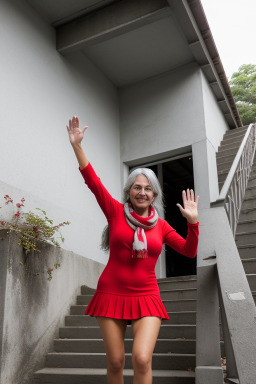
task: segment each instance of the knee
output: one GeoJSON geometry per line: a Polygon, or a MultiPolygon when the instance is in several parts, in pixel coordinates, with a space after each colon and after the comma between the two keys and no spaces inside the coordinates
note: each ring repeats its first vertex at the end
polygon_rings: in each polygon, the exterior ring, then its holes
{"type": "Polygon", "coordinates": [[[141,354],[137,354],[133,356],[132,361],[134,370],[136,370],[142,374],[146,374],[151,367],[151,357],[150,359],[147,355],[141,354]]]}
{"type": "Polygon", "coordinates": [[[124,369],[125,361],[125,357],[124,355],[120,355],[122,356],[113,357],[110,359],[108,359],[108,369],[113,373],[117,373],[124,369]]]}

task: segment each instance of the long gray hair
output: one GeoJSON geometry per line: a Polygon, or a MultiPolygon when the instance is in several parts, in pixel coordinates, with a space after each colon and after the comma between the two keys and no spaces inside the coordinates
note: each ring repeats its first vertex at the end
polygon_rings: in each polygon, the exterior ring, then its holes
{"type": "MultiPolygon", "coordinates": [[[[151,169],[147,168],[138,168],[131,172],[125,184],[123,191],[123,203],[130,202],[130,190],[136,179],[138,175],[143,175],[147,178],[149,183],[153,189],[154,195],[154,200],[151,205],[157,210],[158,214],[164,211],[163,195],[161,187],[159,182],[155,174],[151,169]]],[[[105,251],[109,251],[109,226],[107,225],[104,229],[102,234],[101,243],[101,248],[105,251]]]]}

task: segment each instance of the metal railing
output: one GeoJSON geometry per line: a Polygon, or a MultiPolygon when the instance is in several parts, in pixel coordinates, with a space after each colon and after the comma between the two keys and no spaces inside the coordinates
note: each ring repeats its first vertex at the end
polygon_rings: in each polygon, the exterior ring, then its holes
{"type": "Polygon", "coordinates": [[[251,124],[248,128],[246,133],[235,158],[224,184],[221,190],[220,195],[216,203],[223,201],[226,209],[232,231],[234,236],[235,236],[237,226],[240,212],[250,174],[253,162],[255,152],[256,142],[256,128],[254,124],[251,124]]]}

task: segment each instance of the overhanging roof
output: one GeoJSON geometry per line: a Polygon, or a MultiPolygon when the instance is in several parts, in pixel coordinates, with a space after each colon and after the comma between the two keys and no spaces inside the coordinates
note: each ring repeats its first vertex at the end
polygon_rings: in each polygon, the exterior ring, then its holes
{"type": "Polygon", "coordinates": [[[200,0],[59,0],[53,1],[27,0],[56,30],[57,50],[65,56],[76,49],[82,51],[95,65],[99,67],[116,86],[121,87],[142,80],[196,61],[204,73],[209,83],[223,113],[230,127],[234,128],[242,125],[229,85],[200,0]]]}

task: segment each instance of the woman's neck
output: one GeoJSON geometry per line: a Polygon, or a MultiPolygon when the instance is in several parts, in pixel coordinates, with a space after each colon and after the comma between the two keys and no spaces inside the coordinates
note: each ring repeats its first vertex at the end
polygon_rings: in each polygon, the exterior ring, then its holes
{"type": "Polygon", "coordinates": [[[135,209],[133,208],[136,214],[142,217],[148,217],[149,215],[149,208],[143,209],[145,210],[141,210],[135,209]]]}

